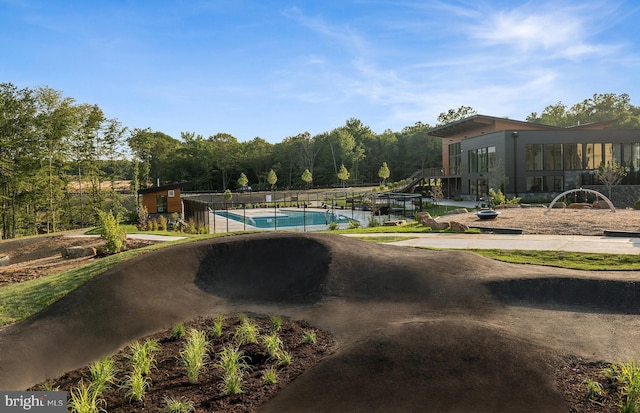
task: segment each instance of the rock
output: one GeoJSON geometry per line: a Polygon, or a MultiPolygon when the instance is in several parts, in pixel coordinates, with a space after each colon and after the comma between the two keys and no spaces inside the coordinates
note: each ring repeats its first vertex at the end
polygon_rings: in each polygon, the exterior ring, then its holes
{"type": "Polygon", "coordinates": [[[452,232],[465,232],[469,230],[469,228],[466,224],[454,221],[451,221],[449,224],[452,232]]]}
{"type": "Polygon", "coordinates": [[[10,261],[9,257],[7,256],[0,256],[0,267],[9,265],[10,261]]]}
{"type": "Polygon", "coordinates": [[[458,208],[451,211],[446,212],[445,216],[446,215],[465,214],[469,212],[468,211],[466,208],[458,208]]]}
{"type": "Polygon", "coordinates": [[[592,207],[595,209],[610,209],[610,207],[608,203],[604,201],[598,200],[597,200],[592,203],[592,207]]]}
{"type": "Polygon", "coordinates": [[[424,223],[428,220],[432,220],[433,219],[429,213],[427,212],[420,212],[419,214],[418,212],[417,219],[418,223],[424,226],[428,226],[424,223]]]}
{"type": "Polygon", "coordinates": [[[97,255],[96,249],[92,247],[73,246],[69,247],[63,248],[61,252],[62,258],[69,259],[84,257],[89,257],[97,255]]]}
{"type": "Polygon", "coordinates": [[[407,224],[406,220],[392,220],[384,222],[383,226],[403,226],[407,224]]]}
{"type": "Polygon", "coordinates": [[[587,203],[573,203],[569,205],[568,208],[575,209],[591,209],[591,204],[587,203]]]}
{"type": "Polygon", "coordinates": [[[432,218],[425,220],[424,226],[428,226],[429,227],[433,230],[445,230],[450,227],[449,226],[449,222],[439,222],[432,218]]]}

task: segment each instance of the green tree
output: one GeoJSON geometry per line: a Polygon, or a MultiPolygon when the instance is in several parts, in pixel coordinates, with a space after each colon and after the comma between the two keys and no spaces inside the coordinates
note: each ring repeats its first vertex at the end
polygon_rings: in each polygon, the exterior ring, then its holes
{"type": "Polygon", "coordinates": [[[350,178],[350,174],[346,167],[342,164],[339,170],[337,175],[338,179],[342,182],[342,186],[345,187],[346,185],[346,181],[350,178]]]}
{"type": "Polygon", "coordinates": [[[467,106],[461,106],[457,109],[450,109],[446,112],[440,113],[437,119],[438,123],[438,126],[443,125],[461,120],[472,116],[477,114],[477,111],[471,107],[467,106]]]}
{"type": "Polygon", "coordinates": [[[30,188],[35,182],[36,171],[40,169],[40,160],[44,158],[42,154],[42,148],[34,129],[36,121],[36,105],[34,92],[28,88],[20,89],[10,83],[0,83],[0,234],[2,239],[13,238],[20,232],[20,226],[24,227],[29,226],[30,221],[33,225],[29,234],[36,233],[35,225],[36,219],[31,219],[36,210],[34,205],[28,203],[35,202],[38,192],[46,188],[30,188]],[[32,211],[31,216],[27,216],[24,211],[32,211]]]}
{"type": "Polygon", "coordinates": [[[269,187],[273,190],[278,180],[277,176],[274,170],[272,169],[270,169],[267,175],[267,183],[271,186],[269,187]]]}
{"type": "Polygon", "coordinates": [[[62,93],[47,87],[41,87],[36,90],[36,100],[38,111],[36,123],[40,139],[45,149],[48,184],[48,206],[45,211],[46,225],[47,232],[57,232],[60,221],[60,207],[63,203],[64,192],[67,187],[66,176],[63,171],[67,159],[68,139],[76,126],[75,122],[77,118],[73,99],[69,97],[63,97],[62,93]]]}
{"type": "Polygon", "coordinates": [[[611,198],[612,194],[612,190],[613,186],[618,185],[627,174],[626,169],[616,162],[607,162],[606,164],[602,163],[596,171],[596,177],[607,189],[608,193],[608,197],[611,198]]]}
{"type": "Polygon", "coordinates": [[[614,127],[623,128],[631,128],[640,127],[640,108],[631,104],[629,95],[625,94],[618,95],[610,93],[603,94],[595,94],[590,98],[586,99],[581,102],[576,104],[569,108],[561,102],[546,107],[540,115],[534,112],[527,116],[526,121],[561,127],[569,127],[584,124],[607,121],[610,121],[614,127]]]}
{"type": "Polygon", "coordinates": [[[305,169],[301,176],[301,178],[305,184],[309,187],[313,181],[313,176],[309,169],[305,169]]]}
{"type": "Polygon", "coordinates": [[[242,188],[247,186],[247,185],[249,181],[247,177],[243,171],[240,175],[240,176],[237,181],[238,186],[242,188]]]}
{"type": "Polygon", "coordinates": [[[147,188],[151,183],[150,175],[151,163],[151,153],[153,142],[153,134],[150,128],[141,129],[136,127],[132,132],[128,139],[128,143],[134,158],[138,165],[139,175],[134,177],[139,182],[140,188],[147,188]]]}
{"type": "Polygon", "coordinates": [[[383,162],[383,163],[378,172],[378,177],[382,179],[382,183],[385,184],[387,179],[389,178],[391,173],[386,162],[383,162]]]}
{"type": "Polygon", "coordinates": [[[107,213],[101,210],[97,210],[96,212],[99,218],[100,224],[99,231],[101,238],[105,241],[106,247],[109,252],[116,253],[121,251],[126,238],[126,231],[123,227],[119,225],[120,217],[114,215],[111,211],[107,213]]]}

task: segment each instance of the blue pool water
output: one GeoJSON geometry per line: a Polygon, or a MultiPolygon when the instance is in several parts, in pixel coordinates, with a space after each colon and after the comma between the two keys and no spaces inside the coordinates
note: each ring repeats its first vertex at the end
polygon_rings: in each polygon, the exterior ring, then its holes
{"type": "MultiPolygon", "coordinates": [[[[309,225],[327,225],[331,222],[342,223],[348,223],[351,219],[347,216],[327,211],[322,212],[298,210],[278,210],[276,214],[265,211],[264,215],[246,217],[246,224],[254,226],[258,228],[274,228],[274,218],[276,221],[275,226],[280,227],[295,227],[309,225]]],[[[242,213],[226,211],[217,211],[216,214],[240,222],[245,220],[242,213]]]]}

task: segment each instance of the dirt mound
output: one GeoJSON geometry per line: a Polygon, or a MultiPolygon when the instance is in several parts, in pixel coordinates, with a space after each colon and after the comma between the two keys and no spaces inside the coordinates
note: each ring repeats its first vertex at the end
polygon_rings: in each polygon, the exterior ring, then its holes
{"type": "Polygon", "coordinates": [[[413,321],[386,326],[351,344],[295,381],[258,411],[265,412],[292,411],[292,406],[298,406],[306,412],[418,412],[568,412],[567,407],[547,374],[551,360],[549,355],[532,345],[485,326],[467,322],[413,321]]]}
{"type": "MultiPolygon", "coordinates": [[[[544,327],[561,337],[539,339],[536,332],[518,327],[531,322],[525,312],[510,310],[510,306],[553,307],[524,280],[544,278],[552,284],[551,270],[567,278],[575,272],[503,264],[460,251],[429,251],[372,244],[331,234],[263,233],[216,239],[181,245],[140,256],[100,275],[29,320],[0,330],[0,389],[21,389],[86,364],[107,353],[113,353],[131,341],[189,319],[229,311],[255,311],[304,319],[335,334],[340,346],[334,355],[298,379],[290,388],[263,407],[265,411],[321,410],[326,411],[520,411],[524,412],[567,411],[558,392],[554,391],[552,362],[559,348],[571,348],[570,338],[552,318],[544,327]],[[525,297],[530,287],[534,292],[530,298],[525,297]]],[[[564,289],[556,300],[580,305],[569,310],[585,311],[580,317],[566,316],[576,329],[581,320],[596,330],[617,321],[610,317],[602,320],[587,318],[598,308],[566,297],[570,290],[564,289]]],[[[610,335],[620,349],[635,338],[610,335]]],[[[611,283],[613,299],[619,287],[611,283]]],[[[615,306],[619,313],[635,313],[615,306]]],[[[626,301],[633,306],[633,296],[626,301]]]]}

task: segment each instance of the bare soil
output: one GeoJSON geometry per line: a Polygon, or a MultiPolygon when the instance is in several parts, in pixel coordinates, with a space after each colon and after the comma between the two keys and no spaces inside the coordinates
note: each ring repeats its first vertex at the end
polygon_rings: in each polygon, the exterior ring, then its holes
{"type": "MultiPolygon", "coordinates": [[[[0,257],[5,256],[9,258],[9,265],[0,266],[0,287],[6,285],[22,282],[53,274],[80,266],[91,262],[104,256],[104,241],[97,237],[77,237],[72,234],[41,236],[2,241],[0,243],[0,257]],[[83,257],[71,259],[63,258],[62,251],[66,248],[75,246],[96,248],[97,255],[92,257],[83,257]]],[[[125,241],[126,249],[133,249],[151,245],[152,241],[128,239],[125,241]]]]}
{"type": "MultiPolygon", "coordinates": [[[[212,337],[210,329],[215,321],[215,317],[200,317],[185,324],[187,331],[192,328],[207,332],[209,343],[209,361],[203,369],[196,384],[189,383],[185,368],[179,363],[179,355],[186,340],[173,337],[169,329],[144,338],[158,340],[159,349],[155,356],[155,367],[149,373],[150,385],[141,401],[134,401],[126,396],[127,389],[122,387],[125,376],[130,373],[131,367],[127,359],[128,349],[124,349],[113,356],[117,369],[116,380],[104,394],[102,408],[111,413],[158,412],[163,411],[167,397],[192,403],[197,412],[242,412],[253,411],[264,402],[276,394],[305,370],[313,366],[335,349],[335,341],[328,333],[314,328],[303,321],[282,319],[282,327],[276,332],[283,344],[283,348],[292,358],[291,364],[279,365],[277,361],[270,358],[262,342],[241,345],[241,349],[251,368],[243,376],[242,393],[237,395],[221,395],[222,372],[214,366],[217,352],[226,346],[235,344],[233,337],[236,327],[241,323],[236,316],[225,319],[222,335],[218,338],[212,337]],[[277,369],[277,383],[266,384],[262,376],[265,370],[271,368],[277,369]],[[306,330],[315,332],[317,341],[313,343],[304,343],[302,339],[306,330]]],[[[82,368],[67,373],[60,377],[48,381],[48,385],[67,391],[77,388],[79,382],[90,383],[90,374],[88,368],[82,368]]],[[[257,325],[261,336],[273,333],[271,319],[265,316],[249,315],[251,322],[257,325]]],[[[34,387],[30,390],[42,390],[41,384],[34,387]]]]}

